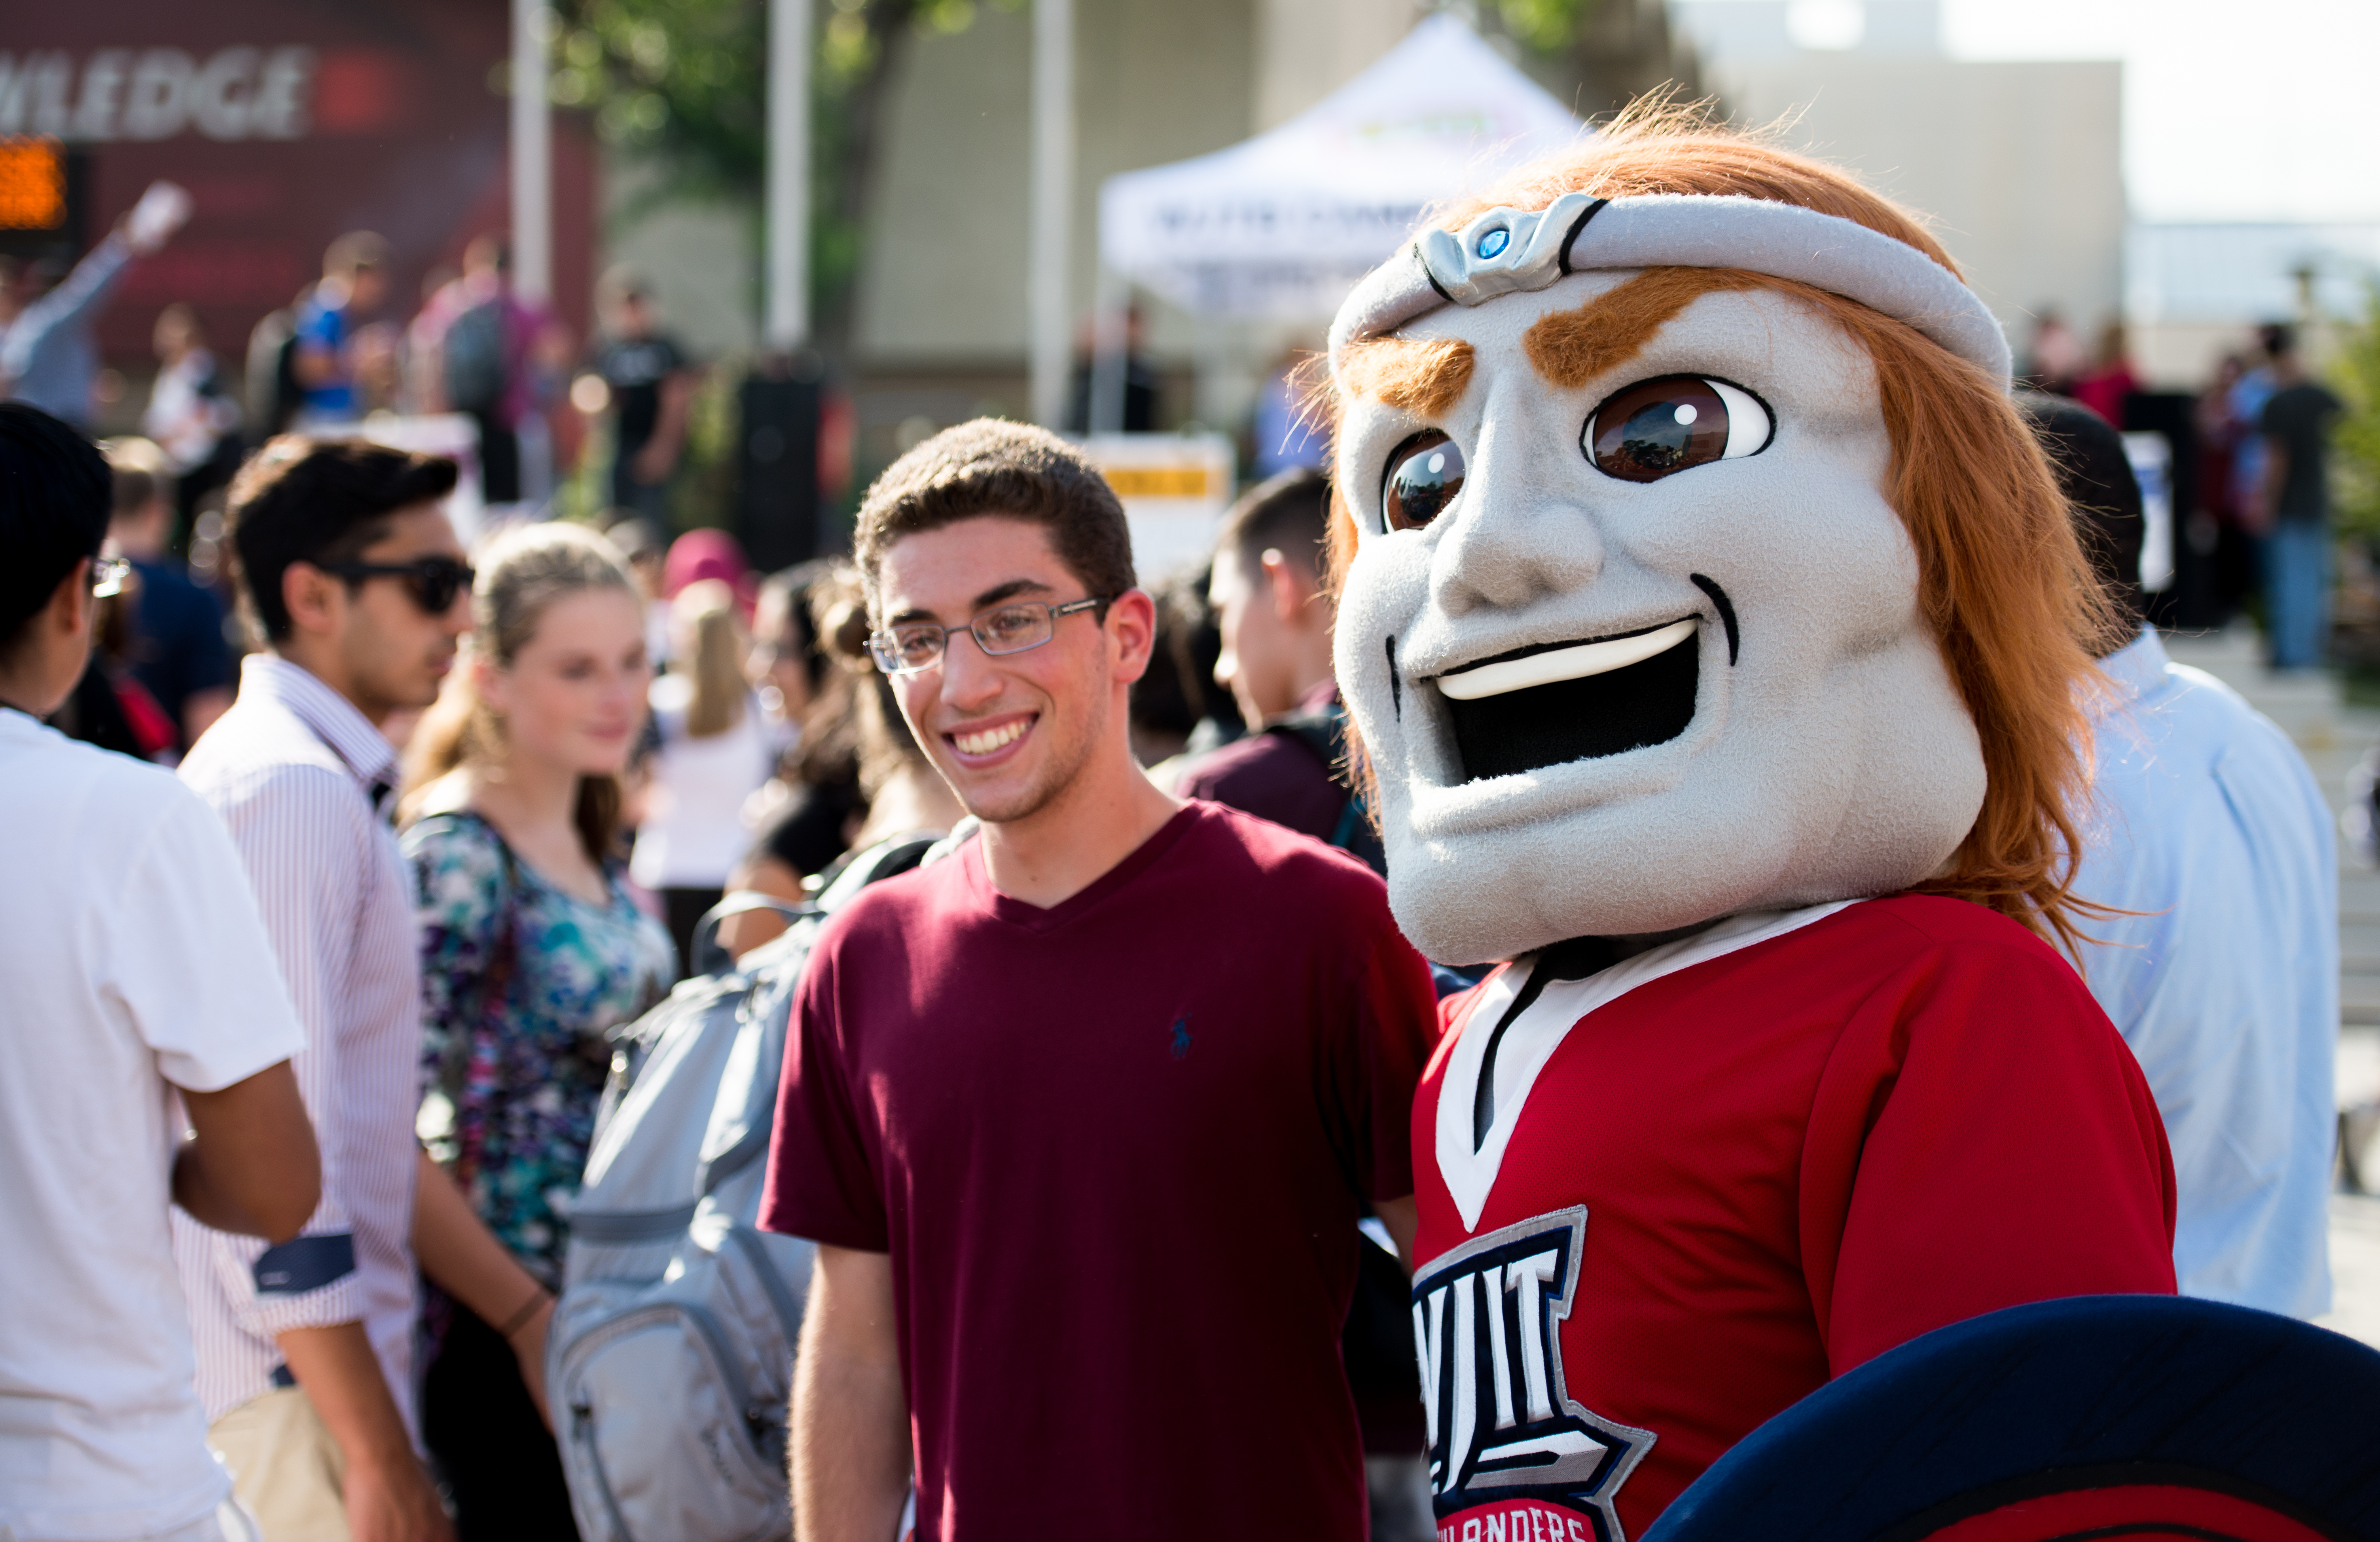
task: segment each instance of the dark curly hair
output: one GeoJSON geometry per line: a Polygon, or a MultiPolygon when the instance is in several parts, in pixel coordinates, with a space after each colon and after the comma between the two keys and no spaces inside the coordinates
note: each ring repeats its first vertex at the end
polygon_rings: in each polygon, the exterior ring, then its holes
{"type": "Polygon", "coordinates": [[[1097,468],[1063,439],[1038,427],[980,418],[944,431],[900,456],[869,488],[859,509],[854,538],[855,555],[873,606],[882,554],[898,539],[989,514],[1046,526],[1056,554],[1093,595],[1111,598],[1136,587],[1128,528],[1121,503],[1097,468]]]}

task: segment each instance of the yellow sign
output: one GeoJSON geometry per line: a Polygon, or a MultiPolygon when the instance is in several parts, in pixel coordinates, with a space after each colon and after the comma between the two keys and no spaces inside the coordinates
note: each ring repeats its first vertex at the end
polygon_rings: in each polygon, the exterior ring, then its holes
{"type": "Polygon", "coordinates": [[[57,140],[46,138],[0,137],[0,229],[49,230],[62,226],[67,219],[65,158],[57,140]]]}
{"type": "Polygon", "coordinates": [[[1206,499],[1213,496],[1209,469],[1199,466],[1147,467],[1108,466],[1100,469],[1119,499],[1206,499]]]}

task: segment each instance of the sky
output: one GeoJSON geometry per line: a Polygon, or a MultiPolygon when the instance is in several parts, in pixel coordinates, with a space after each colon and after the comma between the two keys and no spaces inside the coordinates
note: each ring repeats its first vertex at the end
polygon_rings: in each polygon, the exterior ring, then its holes
{"type": "Polygon", "coordinates": [[[2125,176],[2134,217],[2148,220],[2380,221],[2380,0],[1941,0],[1943,43],[1951,56],[1971,59],[2121,59],[2125,64],[2125,176]]]}

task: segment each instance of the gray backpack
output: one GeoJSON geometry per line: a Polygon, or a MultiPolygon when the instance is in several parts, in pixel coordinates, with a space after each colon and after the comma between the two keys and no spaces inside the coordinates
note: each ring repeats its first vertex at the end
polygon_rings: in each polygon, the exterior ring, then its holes
{"type": "Polygon", "coordinates": [[[779,908],[791,919],[787,932],[728,967],[690,979],[621,1035],[571,1224],[563,1291],[548,1334],[547,1392],[578,1529],[588,1542],[771,1542],[791,1535],[785,1463],[787,1395],[815,1250],[807,1243],[756,1228],[792,997],[824,918],[868,883],[919,865],[933,839],[906,836],[860,852],[805,906],[792,908],[757,895],[730,896],[698,929],[698,966],[723,965],[710,939],[725,916],[754,908],[779,908]]]}

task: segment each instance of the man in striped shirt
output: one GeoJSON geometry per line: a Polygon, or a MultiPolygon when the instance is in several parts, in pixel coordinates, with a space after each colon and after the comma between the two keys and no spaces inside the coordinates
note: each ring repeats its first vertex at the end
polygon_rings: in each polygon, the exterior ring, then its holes
{"type": "Polygon", "coordinates": [[[273,442],[244,468],[230,495],[243,598],[268,647],[246,661],[235,706],[196,744],[180,774],[224,818],[243,857],[309,1044],[292,1062],[322,1146],[322,1201],[298,1238],[271,1249],[176,1213],[175,1243],[193,1319],[210,1436],[271,1542],[446,1542],[453,1533],[419,1458],[412,1402],[419,986],[410,884],[386,817],[397,759],[380,724],[434,700],[468,623],[469,568],[440,502],[456,481],[453,462],[367,445],[287,437],[273,442]]]}

